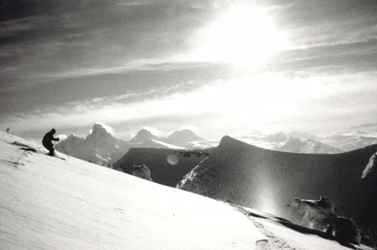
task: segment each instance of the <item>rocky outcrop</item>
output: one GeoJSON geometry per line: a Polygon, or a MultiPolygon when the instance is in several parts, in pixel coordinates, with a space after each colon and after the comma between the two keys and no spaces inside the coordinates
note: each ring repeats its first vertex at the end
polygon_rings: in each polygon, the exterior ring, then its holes
{"type": "Polygon", "coordinates": [[[290,219],[297,224],[312,229],[321,231],[334,238],[343,244],[347,244],[351,243],[356,244],[360,244],[361,240],[361,234],[360,230],[356,224],[352,219],[340,216],[337,215],[335,205],[328,199],[322,197],[318,200],[308,200],[295,198],[287,205],[291,210],[291,215],[290,219]]]}
{"type": "Polygon", "coordinates": [[[152,181],[152,175],[150,169],[144,164],[134,164],[132,168],[132,175],[151,181],[152,181]]]}

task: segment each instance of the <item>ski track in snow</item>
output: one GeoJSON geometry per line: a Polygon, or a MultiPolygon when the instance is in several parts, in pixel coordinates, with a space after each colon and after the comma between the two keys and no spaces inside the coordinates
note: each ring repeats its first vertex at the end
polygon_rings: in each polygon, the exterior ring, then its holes
{"type": "Polygon", "coordinates": [[[272,232],[267,230],[262,223],[258,222],[251,216],[249,214],[246,210],[239,206],[235,206],[233,205],[236,209],[247,217],[268,239],[266,244],[263,244],[262,250],[299,250],[298,248],[294,248],[290,246],[287,242],[273,234],[272,232]]]}

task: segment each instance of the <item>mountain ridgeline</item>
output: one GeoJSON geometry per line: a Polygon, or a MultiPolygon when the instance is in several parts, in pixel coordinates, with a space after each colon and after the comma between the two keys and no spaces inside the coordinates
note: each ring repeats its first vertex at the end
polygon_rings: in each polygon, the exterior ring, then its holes
{"type": "Polygon", "coordinates": [[[56,145],[56,149],[61,152],[90,162],[110,167],[125,154],[132,148],[155,148],[181,150],[190,150],[209,147],[209,142],[187,129],[176,131],[166,137],[160,137],[155,135],[146,129],[142,129],[130,140],[126,141],[115,137],[109,128],[105,125],[97,123],[98,124],[94,124],[89,134],[85,137],[71,135],[56,145]]]}
{"type": "Polygon", "coordinates": [[[294,197],[309,199],[316,199],[323,195],[332,200],[339,209],[340,214],[352,218],[364,228],[376,230],[377,220],[377,202],[376,198],[377,190],[377,174],[375,170],[369,168],[367,177],[365,174],[365,168],[377,149],[377,144],[362,149],[340,154],[303,154],[283,152],[268,150],[252,146],[227,136],[225,136],[221,141],[219,146],[213,150],[209,158],[199,164],[179,183],[179,188],[211,197],[216,199],[225,200],[269,212],[285,218],[289,218],[287,203],[294,197]]]}

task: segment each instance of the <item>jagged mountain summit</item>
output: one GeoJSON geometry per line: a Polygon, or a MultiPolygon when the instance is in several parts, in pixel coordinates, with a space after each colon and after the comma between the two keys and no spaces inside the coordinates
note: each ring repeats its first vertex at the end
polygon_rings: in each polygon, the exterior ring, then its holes
{"type": "Polygon", "coordinates": [[[173,144],[176,145],[191,149],[196,148],[202,148],[209,147],[209,143],[206,140],[199,136],[191,130],[187,129],[183,129],[183,130],[176,131],[174,132],[166,138],[164,139],[165,141],[173,144]]]}
{"type": "Polygon", "coordinates": [[[180,182],[179,188],[222,200],[228,200],[264,211],[268,211],[281,217],[290,218],[286,206],[287,202],[295,197],[307,199],[316,199],[322,196],[329,197],[337,206],[342,208],[342,215],[353,218],[365,230],[371,230],[377,233],[377,202],[375,198],[377,194],[377,173],[373,171],[369,172],[365,179],[360,178],[371,157],[377,150],[377,144],[362,149],[340,154],[299,154],[262,149],[242,142],[227,136],[221,140],[220,146],[214,149],[208,159],[199,164],[180,182]]]}
{"type": "Polygon", "coordinates": [[[151,140],[158,139],[158,136],[154,135],[153,133],[146,129],[142,129],[137,132],[137,134],[128,142],[133,143],[141,143],[145,141],[151,140]]]}
{"type": "Polygon", "coordinates": [[[84,138],[75,135],[71,135],[56,145],[56,149],[61,152],[69,155],[95,163],[102,165],[107,165],[111,164],[114,160],[120,158],[123,152],[129,150],[130,144],[120,139],[114,137],[109,129],[104,125],[98,123],[94,124],[89,134],[84,138]]]}

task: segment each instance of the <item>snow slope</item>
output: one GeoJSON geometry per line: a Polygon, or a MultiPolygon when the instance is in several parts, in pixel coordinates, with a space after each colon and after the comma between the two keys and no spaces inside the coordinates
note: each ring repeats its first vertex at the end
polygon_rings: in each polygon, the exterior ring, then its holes
{"type": "Polygon", "coordinates": [[[228,205],[194,194],[156,184],[116,171],[67,156],[63,160],[45,155],[39,147],[19,138],[1,133],[0,142],[0,249],[90,249],[165,250],[224,249],[247,250],[254,249],[258,240],[266,238],[244,215],[228,205]],[[14,141],[37,148],[39,152],[32,152],[28,146],[12,145],[14,141]]]}

